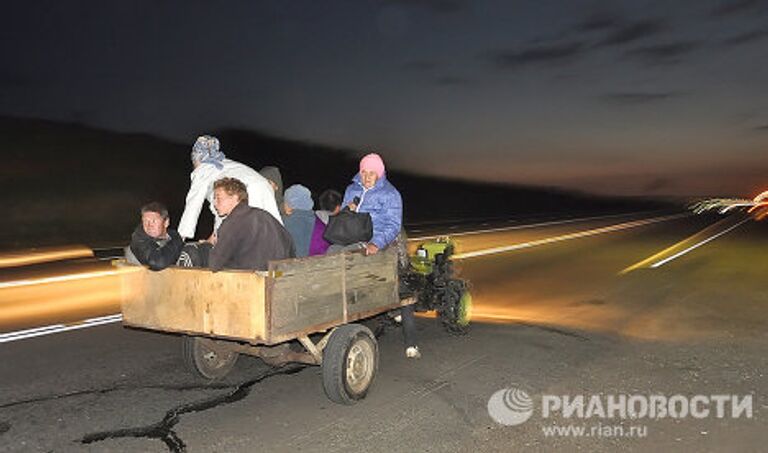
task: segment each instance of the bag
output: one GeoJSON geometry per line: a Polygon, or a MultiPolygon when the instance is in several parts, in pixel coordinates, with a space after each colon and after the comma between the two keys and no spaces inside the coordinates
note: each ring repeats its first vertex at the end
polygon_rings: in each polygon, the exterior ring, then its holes
{"type": "Polygon", "coordinates": [[[345,208],[336,215],[330,217],[326,228],[323,234],[323,238],[331,244],[345,246],[360,242],[369,242],[373,235],[373,229],[372,220],[369,213],[357,213],[345,208]]]}

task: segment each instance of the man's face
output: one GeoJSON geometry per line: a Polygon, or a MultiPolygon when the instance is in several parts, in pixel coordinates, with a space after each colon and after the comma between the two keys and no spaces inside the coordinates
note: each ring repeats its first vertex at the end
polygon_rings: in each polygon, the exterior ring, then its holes
{"type": "Polygon", "coordinates": [[[223,189],[219,188],[214,191],[214,206],[219,216],[223,217],[229,214],[237,205],[240,200],[236,194],[229,194],[223,189]]]}
{"type": "Polygon", "coordinates": [[[379,178],[377,173],[375,171],[367,170],[361,170],[360,173],[363,186],[367,189],[369,189],[373,187],[379,178]]]}
{"type": "Polygon", "coordinates": [[[167,229],[170,223],[169,219],[164,219],[159,212],[146,212],[142,214],[142,226],[146,234],[155,239],[163,238],[167,237],[167,229]]]}

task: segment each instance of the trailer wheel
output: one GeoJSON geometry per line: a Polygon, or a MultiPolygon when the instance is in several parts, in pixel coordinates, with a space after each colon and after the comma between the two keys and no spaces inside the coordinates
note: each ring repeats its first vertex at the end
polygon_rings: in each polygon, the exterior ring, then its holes
{"type": "Polygon", "coordinates": [[[182,353],[185,364],[188,370],[199,377],[209,380],[215,380],[223,378],[232,370],[238,358],[238,353],[234,351],[224,342],[201,337],[189,336],[184,336],[182,343],[182,353]]]}
{"type": "Polygon", "coordinates": [[[323,385],[326,394],[331,401],[341,404],[350,405],[365,397],[375,378],[378,366],[378,346],[375,338],[369,328],[359,324],[349,324],[338,327],[332,334],[324,350],[322,366],[323,385]]]}

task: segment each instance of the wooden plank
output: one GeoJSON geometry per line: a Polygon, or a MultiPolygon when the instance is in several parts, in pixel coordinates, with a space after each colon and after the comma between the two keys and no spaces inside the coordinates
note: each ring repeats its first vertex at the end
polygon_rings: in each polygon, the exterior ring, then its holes
{"type": "Polygon", "coordinates": [[[342,260],[341,265],[341,276],[342,282],[341,286],[342,298],[342,305],[343,317],[342,322],[347,323],[349,319],[348,312],[347,284],[346,260],[342,260]]]}
{"type": "Polygon", "coordinates": [[[223,271],[214,273],[205,269],[185,268],[169,268],[156,273],[145,268],[139,268],[135,271],[121,274],[121,298],[124,324],[156,330],[199,334],[238,339],[258,343],[266,337],[265,312],[265,276],[254,272],[240,271],[223,271]]]}
{"type": "Polygon", "coordinates": [[[396,251],[393,249],[389,249],[384,252],[372,256],[366,257],[359,254],[350,254],[346,256],[346,284],[348,288],[364,288],[370,285],[374,284],[387,282],[391,284],[396,283],[398,278],[397,274],[396,251]]]}
{"type": "MultiPolygon", "coordinates": [[[[355,322],[363,319],[372,317],[382,313],[415,303],[415,299],[405,299],[391,305],[378,307],[374,310],[366,312],[360,312],[350,316],[347,322],[355,322]]],[[[319,332],[325,332],[341,324],[337,322],[331,322],[333,323],[317,324],[305,327],[300,335],[307,335],[319,332]]],[[[277,335],[270,338],[269,344],[275,344],[294,339],[300,334],[290,333],[288,334],[277,335]]]]}
{"type": "Polygon", "coordinates": [[[350,319],[359,313],[374,311],[380,307],[392,305],[397,302],[397,288],[390,284],[379,284],[363,289],[354,289],[348,290],[347,294],[348,302],[348,312],[350,319]]]}
{"type": "Polygon", "coordinates": [[[387,251],[368,257],[358,253],[341,254],[272,262],[270,266],[270,296],[268,300],[269,326],[268,342],[307,334],[345,323],[349,319],[357,319],[363,313],[387,311],[399,303],[397,296],[396,250],[387,251]]]}
{"type": "Polygon", "coordinates": [[[345,268],[347,277],[346,286],[346,296],[348,303],[348,312],[350,316],[366,312],[374,311],[379,307],[388,306],[398,301],[398,283],[396,250],[390,248],[384,252],[368,257],[363,257],[359,255],[349,255],[345,263],[345,268]]]}
{"type": "Polygon", "coordinates": [[[342,290],[342,255],[328,255],[281,261],[270,263],[271,286],[269,303],[270,321],[269,337],[282,336],[292,332],[301,332],[308,326],[340,321],[343,317],[342,290]]]}

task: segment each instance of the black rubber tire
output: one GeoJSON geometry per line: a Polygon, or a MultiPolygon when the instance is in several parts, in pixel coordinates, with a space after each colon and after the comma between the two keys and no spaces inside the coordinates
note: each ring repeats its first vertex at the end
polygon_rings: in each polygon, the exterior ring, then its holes
{"type": "Polygon", "coordinates": [[[223,378],[228,375],[235,365],[239,356],[238,352],[228,350],[226,342],[218,341],[202,337],[188,336],[184,336],[182,340],[182,354],[186,368],[193,374],[200,378],[210,381],[218,380],[223,378]]]}
{"type": "Polygon", "coordinates": [[[322,372],[323,386],[327,397],[332,401],[339,404],[351,405],[364,398],[373,384],[378,370],[378,347],[377,342],[371,330],[361,324],[349,324],[338,327],[332,334],[323,352],[322,372]]]}
{"type": "Polygon", "coordinates": [[[454,335],[466,335],[469,331],[469,324],[467,319],[462,319],[464,314],[461,309],[462,300],[465,294],[469,295],[469,289],[465,281],[458,279],[451,279],[445,289],[443,294],[441,304],[443,308],[438,309],[438,316],[447,332],[454,335]]]}

